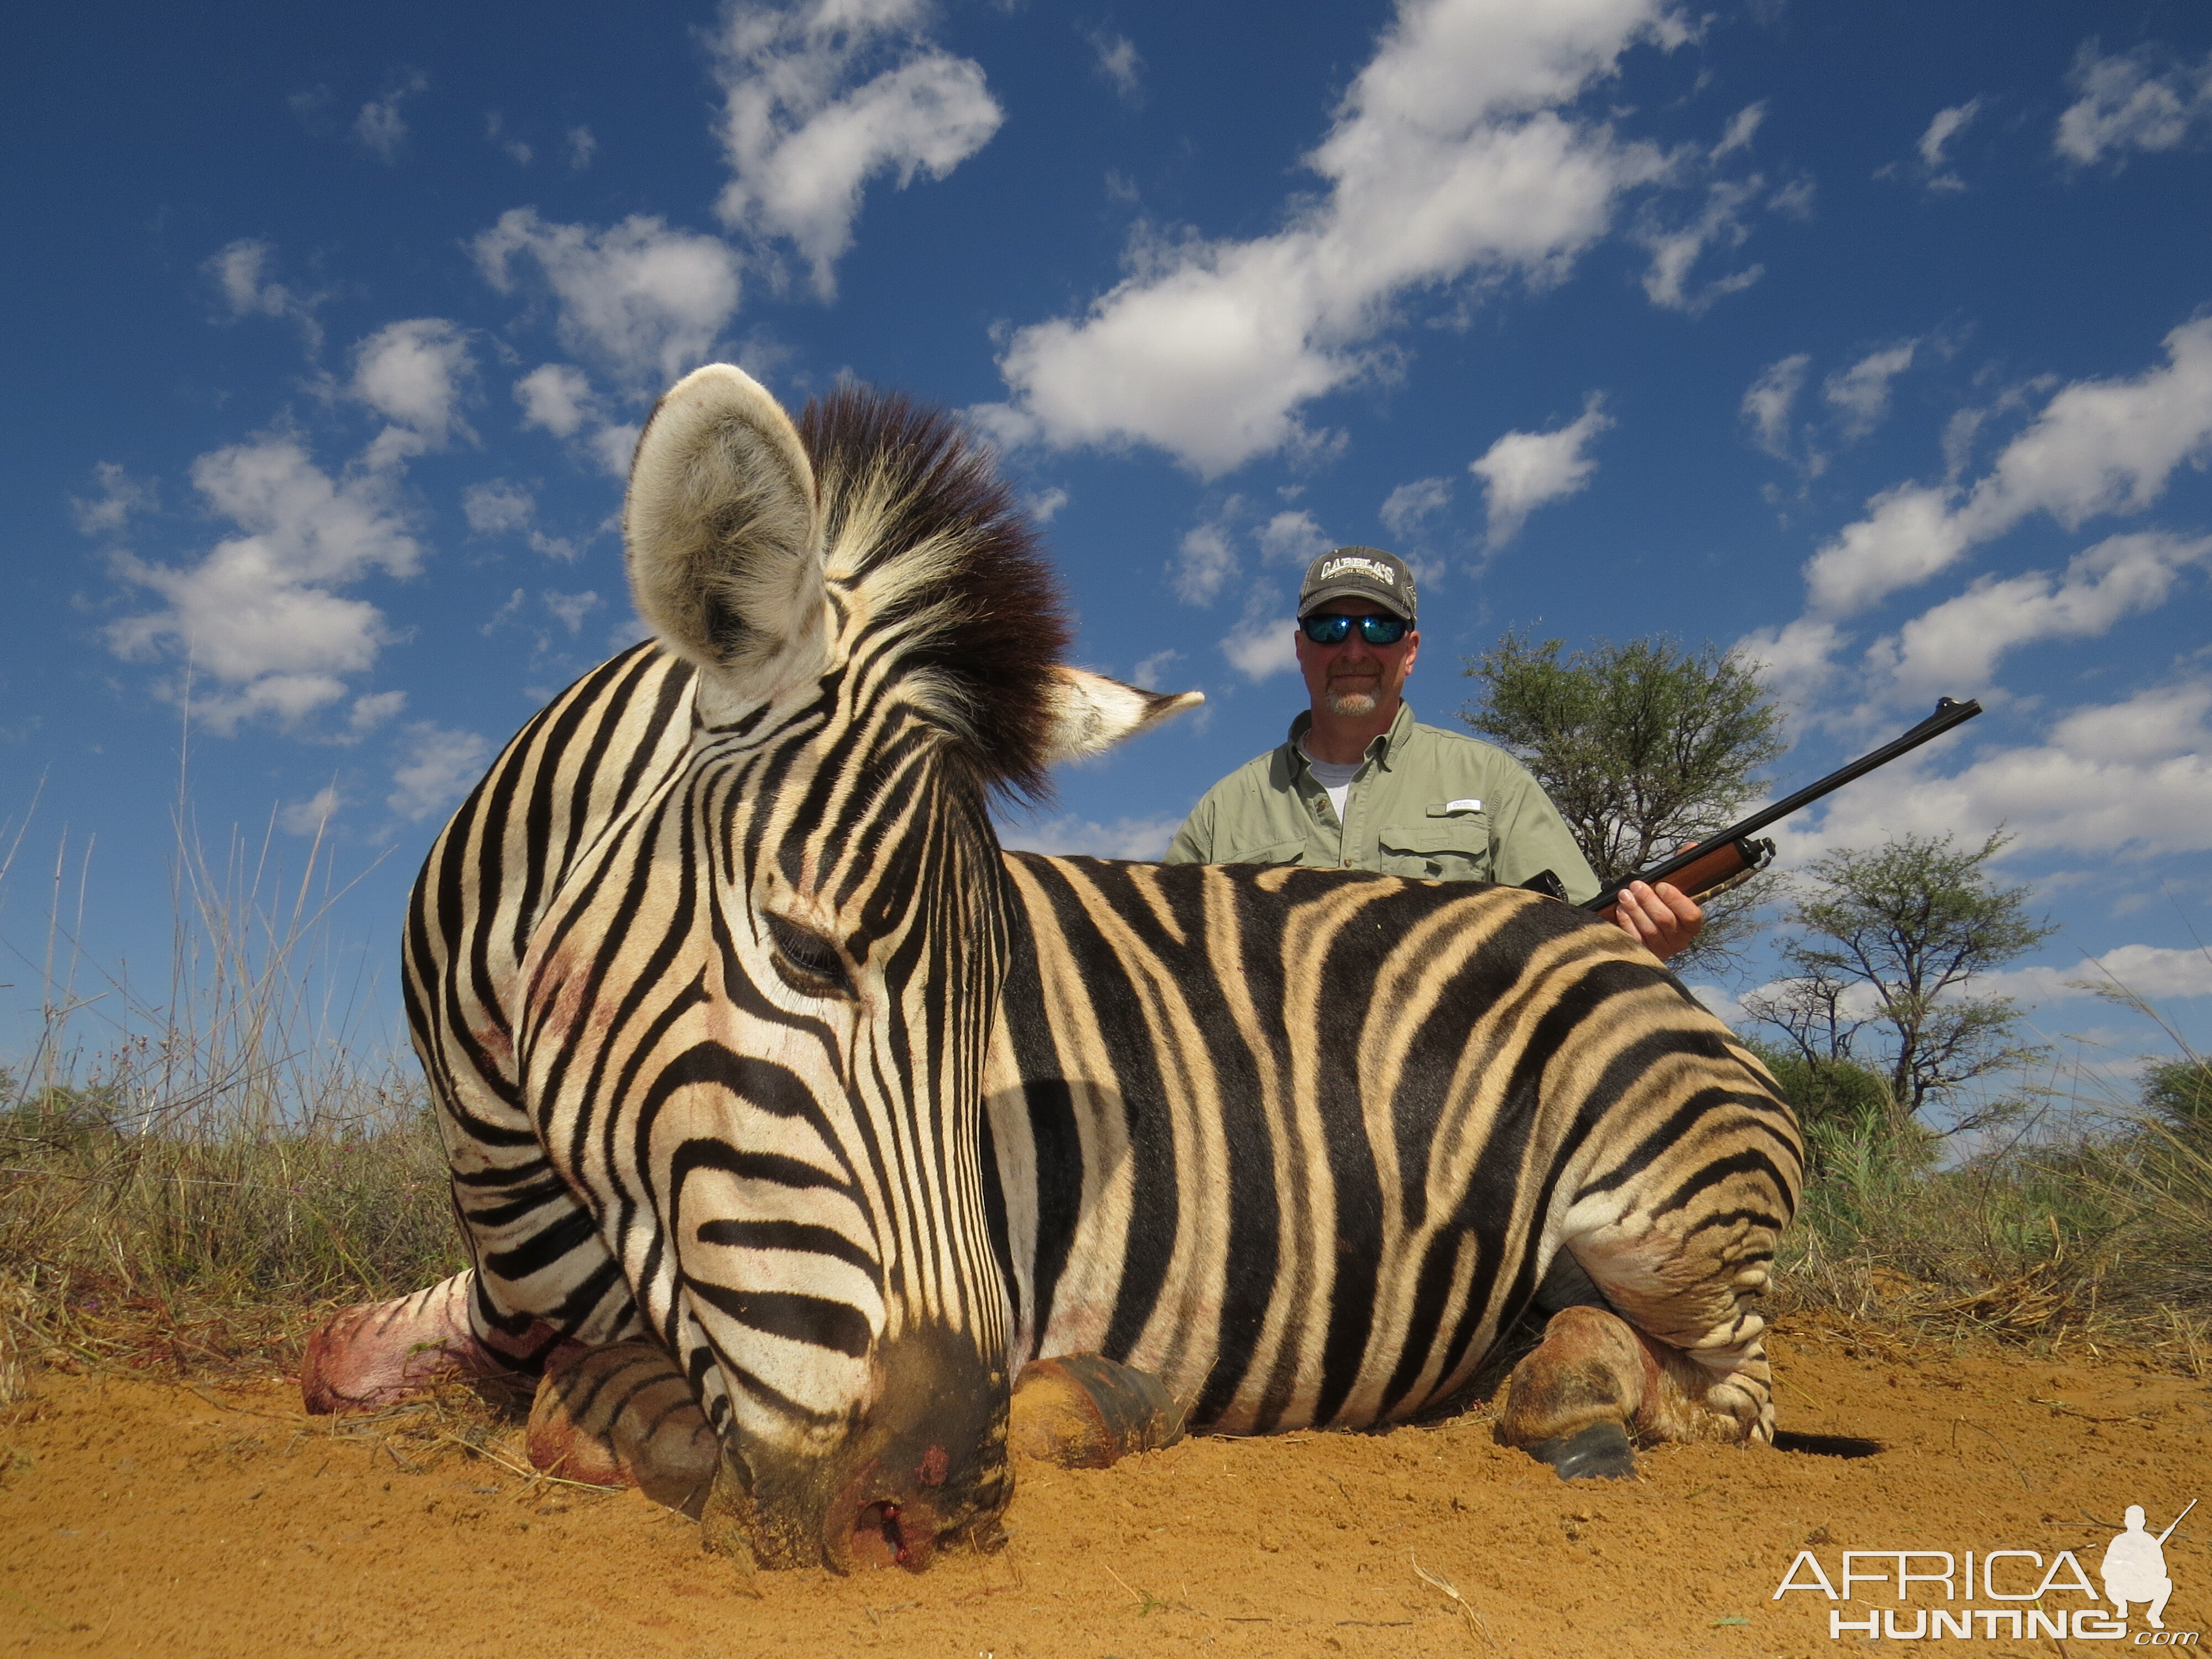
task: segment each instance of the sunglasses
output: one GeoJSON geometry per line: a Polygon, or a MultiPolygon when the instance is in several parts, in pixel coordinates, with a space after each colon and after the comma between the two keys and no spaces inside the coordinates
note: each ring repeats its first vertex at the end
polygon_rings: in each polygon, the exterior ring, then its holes
{"type": "Polygon", "coordinates": [[[1300,625],[1306,638],[1316,644],[1330,647],[1347,641],[1356,623],[1363,641],[1371,646],[1388,646],[1400,642],[1412,625],[1407,619],[1387,614],[1370,614],[1355,617],[1339,613],[1316,613],[1302,618],[1300,625]]]}

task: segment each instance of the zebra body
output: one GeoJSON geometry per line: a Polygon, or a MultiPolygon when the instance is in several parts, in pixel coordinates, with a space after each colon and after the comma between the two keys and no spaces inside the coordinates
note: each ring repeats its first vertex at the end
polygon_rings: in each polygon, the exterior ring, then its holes
{"type": "Polygon", "coordinates": [[[1014,1370],[1038,1356],[1093,1352],[1160,1376],[1197,1424],[1237,1431],[1369,1424],[1413,1413],[1453,1391],[1529,1302],[1606,1299],[1660,1346],[1656,1364],[1729,1438],[1771,1432],[1755,1298],[1799,1181],[1797,1133],[1758,1063],[1627,937],[1532,894],[1337,872],[1155,866],[1000,852],[985,803],[1187,706],[1059,665],[1065,632],[999,483],[946,423],[863,393],[841,393],[798,428],[744,375],[716,367],[664,398],[642,438],[625,514],[634,593],[657,635],[579,680],[511,742],[433,849],[416,888],[404,948],[410,1024],[434,1089],[473,1268],[436,1305],[461,1304],[482,1361],[536,1370],[563,1343],[651,1342],[678,1365],[724,1451],[704,1518],[769,1563],[921,1561],[936,1537],[986,1530],[1006,1499],[1006,1403],[1014,1370]]]}
{"type": "MultiPolygon", "coordinates": [[[[1699,1136],[1747,1149],[1751,1171],[1725,1170],[1704,1202],[1754,1210],[1719,1245],[1725,1297],[1651,1314],[1660,1334],[1724,1362],[1755,1357],[1760,1325],[1747,1310],[1799,1177],[1795,1127],[1741,1046],[1622,935],[1519,890],[1295,869],[1151,866],[1010,853],[1003,857],[1017,902],[1009,978],[994,1020],[986,1097],[1001,1261],[1012,1304],[1008,1362],[1094,1352],[1164,1377],[1195,1425],[1238,1433],[1363,1425],[1413,1415],[1459,1389],[1570,1250],[1618,1306],[1636,1300],[1607,1262],[1625,1257],[1619,1188],[1656,1157],[1694,1147],[1666,1130],[1691,1074],[1722,1100],[1700,1107],[1699,1136]],[[1592,1101],[1583,1092],[1623,1054],[1637,1098],[1592,1101]]],[[[481,960],[532,932],[548,880],[527,846],[585,847],[684,759],[693,670],[649,643],[589,674],[540,715],[497,763],[481,793],[508,817],[502,857],[448,854],[484,841],[466,806],[426,868],[414,936],[436,936],[441,894],[453,893],[482,930],[481,960]],[[594,804],[587,822],[562,816],[576,799],[594,804]]],[[[569,1188],[545,1181],[536,1236],[566,1247],[543,1290],[516,1284],[500,1300],[567,1312],[546,1323],[590,1344],[646,1334],[617,1273],[580,1227],[556,1225],[569,1188]]],[[[434,1071],[479,1089],[475,1057],[446,1053],[451,1036],[423,1043],[434,1071]]]]}
{"type": "Polygon", "coordinates": [[[1024,928],[994,1037],[990,1123],[1008,1212],[1018,1356],[1095,1352],[1162,1377],[1195,1424],[1236,1434],[1369,1425],[1416,1414],[1455,1393],[1529,1305],[1605,1299],[1668,1346],[1695,1353],[1722,1390],[1712,1404],[1758,1438],[1772,1432],[1757,1297],[1802,1178],[1797,1128],[1756,1060],[1626,935],[1521,890],[1322,871],[1131,864],[1009,854],[1024,928]]]}

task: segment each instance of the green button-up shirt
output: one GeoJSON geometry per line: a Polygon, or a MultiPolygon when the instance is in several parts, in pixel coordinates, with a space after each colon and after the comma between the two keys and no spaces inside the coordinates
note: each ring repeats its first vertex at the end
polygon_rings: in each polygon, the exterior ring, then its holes
{"type": "Polygon", "coordinates": [[[1167,862],[1283,864],[1361,869],[1417,878],[1481,879],[1516,886],[1549,868],[1577,902],[1595,895],[1600,884],[1554,805],[1523,766],[1507,753],[1478,739],[1419,723],[1403,703],[1389,731],[1371,742],[1348,791],[1341,821],[1298,743],[1312,722],[1310,710],[1297,716],[1285,744],[1251,761],[1209,790],[1176,833],[1165,856],[1167,862]]]}

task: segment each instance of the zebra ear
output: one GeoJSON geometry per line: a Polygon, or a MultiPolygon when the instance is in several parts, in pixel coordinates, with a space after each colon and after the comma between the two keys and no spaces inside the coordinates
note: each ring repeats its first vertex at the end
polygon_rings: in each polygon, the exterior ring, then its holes
{"type": "Polygon", "coordinates": [[[823,528],[814,474],[799,433],[775,399],[742,370],[715,363],[690,373],[660,399],[640,438],[629,482],[623,522],[629,580],[636,609],[665,645],[735,689],[763,693],[823,650],[826,628],[822,560],[823,528]]]}
{"type": "Polygon", "coordinates": [[[1053,670],[1045,757],[1048,764],[1093,756],[1204,702],[1204,694],[1195,691],[1170,694],[1150,692],[1085,671],[1059,665],[1053,670]]]}

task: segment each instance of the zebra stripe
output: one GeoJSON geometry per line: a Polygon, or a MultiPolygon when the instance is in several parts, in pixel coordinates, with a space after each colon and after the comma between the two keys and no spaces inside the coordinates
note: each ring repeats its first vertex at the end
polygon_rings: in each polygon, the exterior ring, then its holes
{"type": "Polygon", "coordinates": [[[1018,1358],[1091,1351],[1164,1377],[1198,1424],[1231,1433],[1367,1425],[1419,1413],[1461,1388],[1554,1271],[1570,1285],[1576,1267],[1644,1329],[1756,1389],[1759,1421],[1771,1433],[1755,1303],[1802,1177],[1796,1127],[1756,1059],[1626,936],[1529,893],[1340,872],[1138,865],[1007,854],[1026,923],[994,1053],[993,1139],[1009,1207],[1018,1358]],[[1659,1295],[1645,1279],[1689,1273],[1687,1286],[1659,1295]]]}

